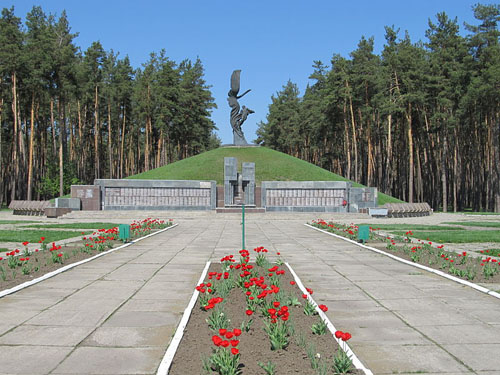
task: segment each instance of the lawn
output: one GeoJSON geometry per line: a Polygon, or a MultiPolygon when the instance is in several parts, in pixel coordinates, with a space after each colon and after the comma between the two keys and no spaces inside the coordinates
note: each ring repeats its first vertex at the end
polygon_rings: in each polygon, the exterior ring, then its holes
{"type": "Polygon", "coordinates": [[[405,231],[412,230],[410,231],[419,230],[429,231],[440,230],[465,230],[461,227],[443,226],[430,225],[408,224],[357,224],[358,226],[363,225],[367,225],[374,229],[387,230],[389,231],[394,230],[407,230],[405,231]]]}
{"type": "MultiPolygon", "coordinates": [[[[70,231],[36,230],[0,230],[0,242],[16,242],[21,243],[27,241],[31,243],[38,243],[41,237],[45,237],[45,242],[52,242],[70,238],[77,237],[82,235],[82,231],[70,231]]],[[[86,234],[92,233],[87,231],[83,233],[86,234]]]]}
{"type": "Polygon", "coordinates": [[[52,229],[50,228],[65,229],[111,229],[118,226],[120,224],[110,223],[69,223],[65,224],[39,224],[26,226],[26,228],[45,228],[52,229]]]}
{"type": "Polygon", "coordinates": [[[27,223],[25,224],[33,223],[37,223],[37,221],[33,221],[25,220],[27,221],[21,220],[0,220],[0,224],[16,224],[27,223]]]}
{"type": "MultiPolygon", "coordinates": [[[[412,237],[419,239],[442,243],[475,243],[496,242],[500,242],[500,231],[490,230],[473,230],[451,231],[425,231],[415,230],[412,237]]],[[[406,235],[406,231],[393,231],[394,235],[404,236],[406,235]]]]}
{"type": "Polygon", "coordinates": [[[448,222],[443,224],[459,225],[473,227],[481,227],[496,228],[500,228],[500,221],[490,221],[486,222],[448,222]]]}

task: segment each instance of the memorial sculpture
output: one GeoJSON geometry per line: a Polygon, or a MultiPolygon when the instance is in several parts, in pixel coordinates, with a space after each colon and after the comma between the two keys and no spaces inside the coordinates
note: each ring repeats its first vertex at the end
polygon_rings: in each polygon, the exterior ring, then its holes
{"type": "Polygon", "coordinates": [[[240,107],[238,100],[251,91],[250,89],[246,90],[242,95],[238,96],[240,88],[240,76],[241,70],[234,70],[231,76],[231,87],[228,93],[228,103],[231,108],[230,117],[230,123],[232,127],[233,131],[233,144],[239,146],[244,145],[248,145],[243,133],[241,126],[250,114],[255,112],[245,106],[240,107]]]}

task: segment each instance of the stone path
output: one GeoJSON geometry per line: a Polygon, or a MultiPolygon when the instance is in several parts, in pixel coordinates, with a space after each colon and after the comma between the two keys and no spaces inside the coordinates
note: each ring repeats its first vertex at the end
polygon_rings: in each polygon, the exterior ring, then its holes
{"type": "MultiPolygon", "coordinates": [[[[154,374],[192,293],[194,287],[207,260],[216,260],[241,248],[239,217],[230,215],[202,216],[193,215],[179,219],[180,226],[71,270],[34,286],[0,299],[0,374],[154,374]]],[[[500,375],[500,300],[419,270],[305,227],[304,220],[283,220],[276,216],[249,216],[247,226],[247,249],[261,245],[282,253],[306,285],[313,289],[316,302],[328,304],[328,315],[336,327],[352,334],[351,346],[363,363],[376,374],[411,373],[500,375]]]]}

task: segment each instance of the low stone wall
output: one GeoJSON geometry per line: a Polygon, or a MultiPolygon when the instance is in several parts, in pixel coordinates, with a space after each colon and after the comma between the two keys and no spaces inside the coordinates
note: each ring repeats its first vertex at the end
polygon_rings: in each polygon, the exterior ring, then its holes
{"type": "Polygon", "coordinates": [[[349,197],[348,201],[349,205],[349,212],[368,212],[368,208],[373,208],[378,206],[377,198],[377,189],[373,187],[351,187],[349,191],[349,197]]]}
{"type": "Polygon", "coordinates": [[[210,181],[164,180],[125,180],[99,179],[94,182],[95,185],[100,186],[101,194],[101,206],[103,210],[207,210],[216,209],[216,181],[210,181]]]}
{"type": "Polygon", "coordinates": [[[261,204],[268,211],[286,211],[309,212],[347,212],[348,208],[349,192],[351,186],[351,182],[325,181],[264,181],[261,187],[261,204]]]}

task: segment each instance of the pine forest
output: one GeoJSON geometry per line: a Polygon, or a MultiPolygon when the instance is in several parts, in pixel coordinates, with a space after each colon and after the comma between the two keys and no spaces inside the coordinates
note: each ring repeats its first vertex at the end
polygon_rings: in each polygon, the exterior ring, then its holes
{"type": "Polygon", "coordinates": [[[14,12],[14,8],[3,8],[0,26],[0,204],[16,199],[47,199],[68,194],[71,184],[93,183],[94,178],[122,178],[191,156],[218,146],[220,141],[215,134],[216,126],[210,118],[211,109],[216,107],[209,88],[204,79],[204,68],[200,59],[194,62],[187,59],[178,63],[169,59],[164,50],[151,54],[148,61],[139,69],[133,69],[127,57],[122,58],[112,50],[106,52],[100,42],[95,42],[82,54],[77,47],[65,11],[58,18],[44,13],[41,7],[34,7],[26,16],[25,26],[14,12]]]}
{"type": "Polygon", "coordinates": [[[434,209],[460,211],[468,208],[500,212],[500,50],[499,37],[500,5],[478,5],[472,7],[477,24],[465,24],[466,37],[461,36],[459,21],[441,13],[429,20],[425,41],[413,42],[409,35],[392,26],[385,28],[385,43],[380,55],[374,54],[374,39],[363,37],[347,59],[335,53],[329,67],[319,61],[314,61],[311,83],[301,98],[297,85],[289,81],[272,99],[266,121],[259,124],[258,143],[303,159],[365,185],[377,187],[380,191],[409,202],[428,202],[434,209]]]}

